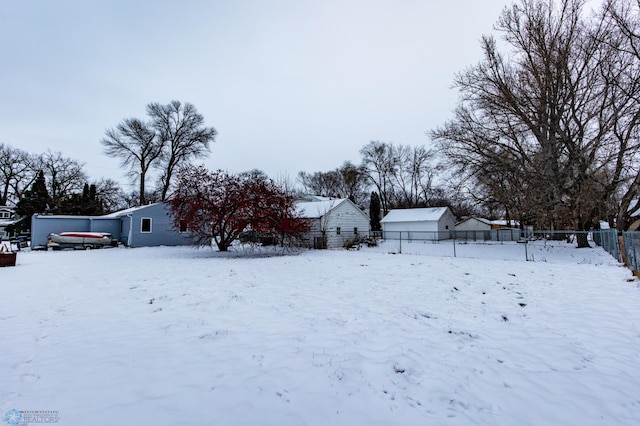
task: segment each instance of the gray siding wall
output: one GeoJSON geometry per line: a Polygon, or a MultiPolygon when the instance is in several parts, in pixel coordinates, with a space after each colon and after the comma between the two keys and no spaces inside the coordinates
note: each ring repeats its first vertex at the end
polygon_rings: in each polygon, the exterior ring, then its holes
{"type": "Polygon", "coordinates": [[[131,237],[130,247],[170,245],[187,245],[191,243],[188,233],[180,233],[173,228],[173,224],[167,207],[163,204],[154,204],[136,211],[132,213],[130,225],[125,228],[128,231],[131,225],[131,237]],[[151,218],[151,232],[147,233],[142,232],[142,218],[151,218]]]}
{"type": "Polygon", "coordinates": [[[124,244],[129,244],[133,247],[169,245],[189,245],[190,241],[187,234],[174,230],[169,212],[164,204],[155,204],[132,212],[131,216],[125,215],[118,217],[84,216],[47,216],[33,215],[32,220],[32,246],[45,246],[47,242],[47,237],[50,233],[71,232],[107,232],[124,244]],[[152,228],[150,233],[141,233],[141,218],[152,218],[152,228]],[[130,228],[131,230],[131,241],[128,241],[130,228]]]}
{"type": "Polygon", "coordinates": [[[42,216],[37,214],[32,216],[31,239],[31,247],[44,246],[47,244],[47,237],[50,233],[73,232],[108,232],[112,234],[113,238],[120,238],[120,220],[117,218],[106,218],[82,216],[42,216]]]}
{"type": "Polygon", "coordinates": [[[121,234],[120,235],[119,241],[124,244],[128,244],[129,232],[131,221],[130,217],[126,216],[120,217],[121,234]]]}

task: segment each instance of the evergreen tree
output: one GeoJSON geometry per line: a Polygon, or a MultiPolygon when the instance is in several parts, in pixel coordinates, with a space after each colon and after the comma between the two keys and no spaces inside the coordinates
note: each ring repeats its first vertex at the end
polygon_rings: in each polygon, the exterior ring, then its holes
{"type": "Polygon", "coordinates": [[[70,194],[61,200],[55,212],[57,214],[82,215],[100,215],[104,213],[103,205],[102,202],[97,195],[97,190],[94,184],[85,183],[83,189],[82,194],[74,193],[70,194]]]}
{"type": "Polygon", "coordinates": [[[49,206],[49,195],[46,187],[46,183],[43,171],[41,169],[30,190],[26,191],[25,192],[22,199],[17,203],[16,214],[24,217],[24,220],[17,225],[18,230],[30,230],[31,224],[31,215],[38,213],[43,213],[47,211],[49,206]]]}
{"type": "Polygon", "coordinates": [[[381,226],[380,222],[381,218],[381,204],[379,196],[377,192],[372,192],[371,194],[369,211],[370,215],[370,225],[372,231],[381,231],[381,226]]]}

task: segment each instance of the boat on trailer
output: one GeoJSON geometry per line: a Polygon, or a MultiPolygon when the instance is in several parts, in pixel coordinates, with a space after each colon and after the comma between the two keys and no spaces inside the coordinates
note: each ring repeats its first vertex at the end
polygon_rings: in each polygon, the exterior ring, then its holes
{"type": "Polygon", "coordinates": [[[48,247],[57,248],[96,248],[108,246],[117,246],[117,240],[113,239],[110,233],[92,232],[61,232],[60,234],[52,233],[48,235],[48,247]]]}

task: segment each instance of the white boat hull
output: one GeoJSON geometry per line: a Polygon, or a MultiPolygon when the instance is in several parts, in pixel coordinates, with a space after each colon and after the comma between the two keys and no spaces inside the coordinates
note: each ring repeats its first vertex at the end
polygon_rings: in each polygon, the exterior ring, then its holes
{"type": "Polygon", "coordinates": [[[53,233],[48,235],[49,245],[71,245],[94,246],[107,246],[114,245],[114,241],[109,233],[84,232],[64,232],[57,234],[53,233]]]}

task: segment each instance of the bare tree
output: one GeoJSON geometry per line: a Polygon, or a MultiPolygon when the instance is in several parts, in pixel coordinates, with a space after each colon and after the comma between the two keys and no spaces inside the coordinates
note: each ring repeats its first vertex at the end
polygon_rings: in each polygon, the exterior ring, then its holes
{"type": "Polygon", "coordinates": [[[105,213],[108,213],[127,208],[129,207],[126,200],[126,196],[122,189],[117,182],[109,178],[103,178],[93,182],[96,191],[96,195],[102,204],[105,213]]]}
{"type": "Polygon", "coordinates": [[[88,178],[83,168],[83,164],[71,158],[63,156],[61,152],[51,152],[50,150],[40,156],[38,168],[44,172],[47,183],[47,187],[52,204],[51,208],[54,212],[61,201],[73,193],[81,192],[84,185],[88,178]]]}
{"type": "Polygon", "coordinates": [[[164,145],[163,140],[157,137],[151,125],[135,118],[129,118],[124,120],[114,129],[110,129],[105,132],[105,137],[100,141],[105,148],[105,153],[110,156],[120,158],[122,166],[129,169],[129,175],[137,177],[139,184],[139,204],[142,205],[146,204],[145,192],[145,187],[147,175],[153,165],[162,158],[164,145]]]}
{"type": "Polygon", "coordinates": [[[433,155],[432,151],[423,146],[392,145],[392,149],[394,160],[397,165],[391,174],[394,192],[394,199],[393,203],[394,207],[413,208],[426,206],[431,195],[432,188],[432,184],[436,171],[436,167],[433,163],[433,155]]]}
{"type": "MultiPolygon", "coordinates": [[[[637,127],[638,60],[620,50],[619,34],[602,16],[592,21],[582,17],[583,2],[579,0],[544,1],[523,0],[505,9],[495,28],[503,37],[506,53],[501,52],[495,39],[489,35],[482,38],[483,61],[457,75],[455,84],[462,94],[454,119],[432,133],[456,168],[485,187],[487,196],[524,218],[533,216],[536,225],[587,230],[600,218],[606,215],[609,199],[638,176],[638,139],[618,137],[623,133],[630,136],[637,127]]],[[[589,246],[583,234],[578,240],[579,247],[589,246]]]]}
{"type": "Polygon", "coordinates": [[[602,9],[603,30],[597,34],[602,42],[611,47],[610,66],[603,70],[612,89],[611,100],[614,110],[619,113],[613,124],[612,138],[620,149],[616,149],[617,157],[611,159],[614,166],[610,171],[609,200],[615,209],[610,216],[610,223],[621,229],[626,229],[640,212],[640,203],[636,203],[640,190],[640,169],[637,159],[632,156],[637,152],[640,136],[638,125],[640,121],[640,59],[640,1],[607,0],[602,9]],[[630,153],[633,160],[628,159],[630,153]]]}
{"type": "Polygon", "coordinates": [[[34,164],[35,160],[34,156],[22,150],[4,144],[0,144],[0,205],[6,205],[10,202],[17,203],[21,198],[25,190],[30,187],[37,177],[37,170],[34,164]]]}
{"type": "Polygon", "coordinates": [[[205,127],[203,117],[192,104],[173,100],[168,105],[162,105],[158,103],[151,103],[147,105],[147,113],[150,118],[152,127],[155,131],[159,140],[165,150],[164,154],[155,165],[161,170],[160,183],[160,200],[165,200],[170,189],[173,176],[179,167],[193,159],[201,158],[208,154],[210,142],[214,142],[217,132],[214,127],[205,127]]]}
{"type": "Polygon", "coordinates": [[[362,168],[348,161],[346,161],[340,168],[326,172],[318,172],[310,173],[302,171],[298,173],[298,179],[307,194],[311,194],[320,196],[342,198],[348,198],[362,209],[366,208],[368,195],[369,184],[367,176],[362,168]]]}
{"type": "Polygon", "coordinates": [[[299,199],[304,195],[302,189],[298,186],[293,178],[289,174],[285,173],[280,173],[274,180],[276,184],[284,190],[286,194],[287,194],[295,199],[299,199]]]}
{"type": "Polygon", "coordinates": [[[423,146],[396,145],[391,143],[373,141],[361,149],[362,159],[362,172],[377,189],[384,215],[392,208],[410,208],[426,206],[431,196],[433,179],[439,167],[434,161],[435,155],[433,151],[423,146]]]}
{"type": "Polygon", "coordinates": [[[381,205],[383,212],[383,216],[389,212],[393,193],[393,186],[394,176],[399,165],[396,157],[394,154],[393,146],[389,143],[377,141],[370,141],[370,143],[364,146],[360,151],[362,158],[362,170],[369,180],[376,188],[380,198],[381,205]]]}
{"type": "Polygon", "coordinates": [[[346,161],[341,167],[336,170],[339,174],[340,178],[340,193],[345,197],[350,199],[355,204],[362,209],[364,209],[368,206],[369,198],[369,191],[370,185],[367,176],[362,168],[348,161],[346,161]]]}
{"type": "Polygon", "coordinates": [[[335,170],[327,172],[317,172],[311,173],[302,171],[298,173],[298,179],[307,194],[328,197],[342,197],[341,190],[341,177],[338,171],[335,170]]]}

